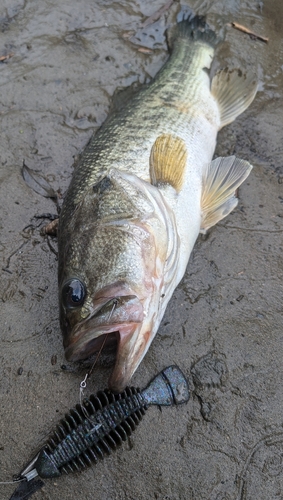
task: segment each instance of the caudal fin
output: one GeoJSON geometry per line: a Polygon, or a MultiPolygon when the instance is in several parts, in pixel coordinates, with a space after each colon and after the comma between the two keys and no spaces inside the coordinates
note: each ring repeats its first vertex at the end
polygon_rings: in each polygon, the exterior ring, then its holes
{"type": "Polygon", "coordinates": [[[217,46],[218,40],[216,34],[209,26],[205,21],[205,16],[191,15],[188,19],[184,19],[184,18],[173,27],[168,34],[168,39],[169,47],[173,50],[176,40],[185,40],[191,42],[201,41],[213,47],[217,46]]]}

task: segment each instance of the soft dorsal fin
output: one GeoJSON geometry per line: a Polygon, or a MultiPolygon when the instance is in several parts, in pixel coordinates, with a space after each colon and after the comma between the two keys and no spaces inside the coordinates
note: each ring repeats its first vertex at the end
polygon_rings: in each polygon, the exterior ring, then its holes
{"type": "Polygon", "coordinates": [[[188,154],[185,142],[180,137],[169,134],[163,134],[157,138],[152,146],[150,158],[150,177],[152,185],[165,184],[170,184],[178,192],[180,191],[183,185],[188,154]]]}
{"type": "Polygon", "coordinates": [[[225,68],[219,72],[213,77],[211,85],[211,92],[217,101],[220,109],[221,121],[220,129],[224,126],[232,122],[235,118],[246,110],[253,100],[257,91],[258,83],[254,74],[246,74],[238,69],[231,69],[225,68]]]}
{"type": "Polygon", "coordinates": [[[203,175],[203,186],[201,200],[202,219],[200,232],[204,233],[211,227],[227,215],[237,206],[238,200],[235,194],[236,190],[248,176],[253,167],[246,161],[238,159],[234,156],[224,158],[219,157],[206,166],[203,175]]]}

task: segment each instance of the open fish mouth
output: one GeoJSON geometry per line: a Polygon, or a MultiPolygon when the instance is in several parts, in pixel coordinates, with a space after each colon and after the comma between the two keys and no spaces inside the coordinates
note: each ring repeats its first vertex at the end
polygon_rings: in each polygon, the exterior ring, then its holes
{"type": "Polygon", "coordinates": [[[136,352],[136,343],[141,330],[144,317],[144,308],[137,296],[126,296],[114,299],[115,308],[110,309],[110,314],[105,312],[103,307],[92,316],[65,332],[64,340],[65,356],[68,361],[79,361],[87,358],[100,351],[101,348],[113,351],[113,346],[116,350],[116,357],[114,369],[109,381],[109,385],[112,390],[119,391],[123,389],[129,381],[138,361],[141,351],[136,352]]]}
{"type": "Polygon", "coordinates": [[[104,327],[90,328],[87,330],[83,330],[77,338],[70,335],[68,339],[64,341],[65,356],[68,361],[80,361],[88,358],[100,351],[101,348],[106,349],[112,349],[114,345],[118,349],[120,338],[120,333],[124,336],[128,336],[139,325],[131,323],[105,325],[104,327]]]}
{"type": "Polygon", "coordinates": [[[117,349],[117,345],[119,333],[118,331],[111,332],[99,333],[99,336],[84,340],[76,343],[72,343],[65,348],[65,356],[68,361],[80,361],[86,359],[99,352],[103,347],[103,350],[110,350],[117,349]]]}
{"type": "Polygon", "coordinates": [[[108,383],[110,389],[114,392],[119,392],[123,390],[129,382],[134,371],[140,359],[141,353],[143,349],[136,350],[136,344],[141,328],[141,323],[126,323],[118,325],[108,325],[103,328],[91,329],[87,332],[83,332],[78,340],[72,341],[65,347],[65,355],[67,360],[72,361],[77,361],[88,358],[95,353],[99,352],[101,348],[105,349],[116,348],[115,364],[108,383]]]}

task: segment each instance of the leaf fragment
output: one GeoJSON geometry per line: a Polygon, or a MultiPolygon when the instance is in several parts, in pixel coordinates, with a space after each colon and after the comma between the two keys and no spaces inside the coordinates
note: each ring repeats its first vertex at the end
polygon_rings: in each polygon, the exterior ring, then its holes
{"type": "Polygon", "coordinates": [[[35,171],[31,169],[23,161],[22,174],[24,179],[27,185],[37,193],[44,197],[49,198],[57,199],[57,194],[51,186],[42,175],[35,171]]]}

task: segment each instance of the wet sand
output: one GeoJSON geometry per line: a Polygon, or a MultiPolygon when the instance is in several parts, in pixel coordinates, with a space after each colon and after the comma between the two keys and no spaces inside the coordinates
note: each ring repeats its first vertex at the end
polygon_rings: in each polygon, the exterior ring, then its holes
{"type": "MultiPolygon", "coordinates": [[[[282,30],[283,6],[281,0],[252,1],[192,1],[190,6],[207,15],[208,21],[217,30],[234,20],[270,39],[267,45],[227,26],[225,42],[218,48],[214,69],[225,66],[255,69],[260,81],[258,96],[248,110],[232,124],[220,131],[216,156],[234,154],[251,162],[255,168],[241,189],[238,208],[196,243],[186,274],[169,304],[158,334],[132,381],[134,385],[143,387],[160,369],[177,362],[189,379],[192,395],[188,404],[179,408],[150,409],[133,435],[118,452],[84,472],[46,481],[44,488],[32,497],[36,500],[74,499],[127,500],[147,499],[168,500],[262,500],[283,498],[282,284],[283,210],[283,171],[282,152],[283,43],[282,30]]],[[[168,55],[164,29],[177,18],[178,2],[154,24],[141,29],[141,23],[166,2],[100,0],[96,2],[5,0],[0,16],[0,55],[10,55],[0,66],[0,113],[2,128],[0,144],[1,257],[0,406],[0,481],[8,480],[19,471],[45,441],[55,424],[79,400],[79,386],[87,368],[65,362],[58,319],[56,240],[39,235],[43,221],[34,216],[56,212],[55,203],[31,190],[21,178],[22,161],[46,177],[54,189],[64,193],[70,181],[74,158],[108,115],[115,89],[148,82],[163,64],[168,55]]],[[[110,368],[104,360],[89,380],[86,395],[106,386],[110,368]]],[[[7,499],[15,487],[0,485],[0,498],[7,499]]]]}

